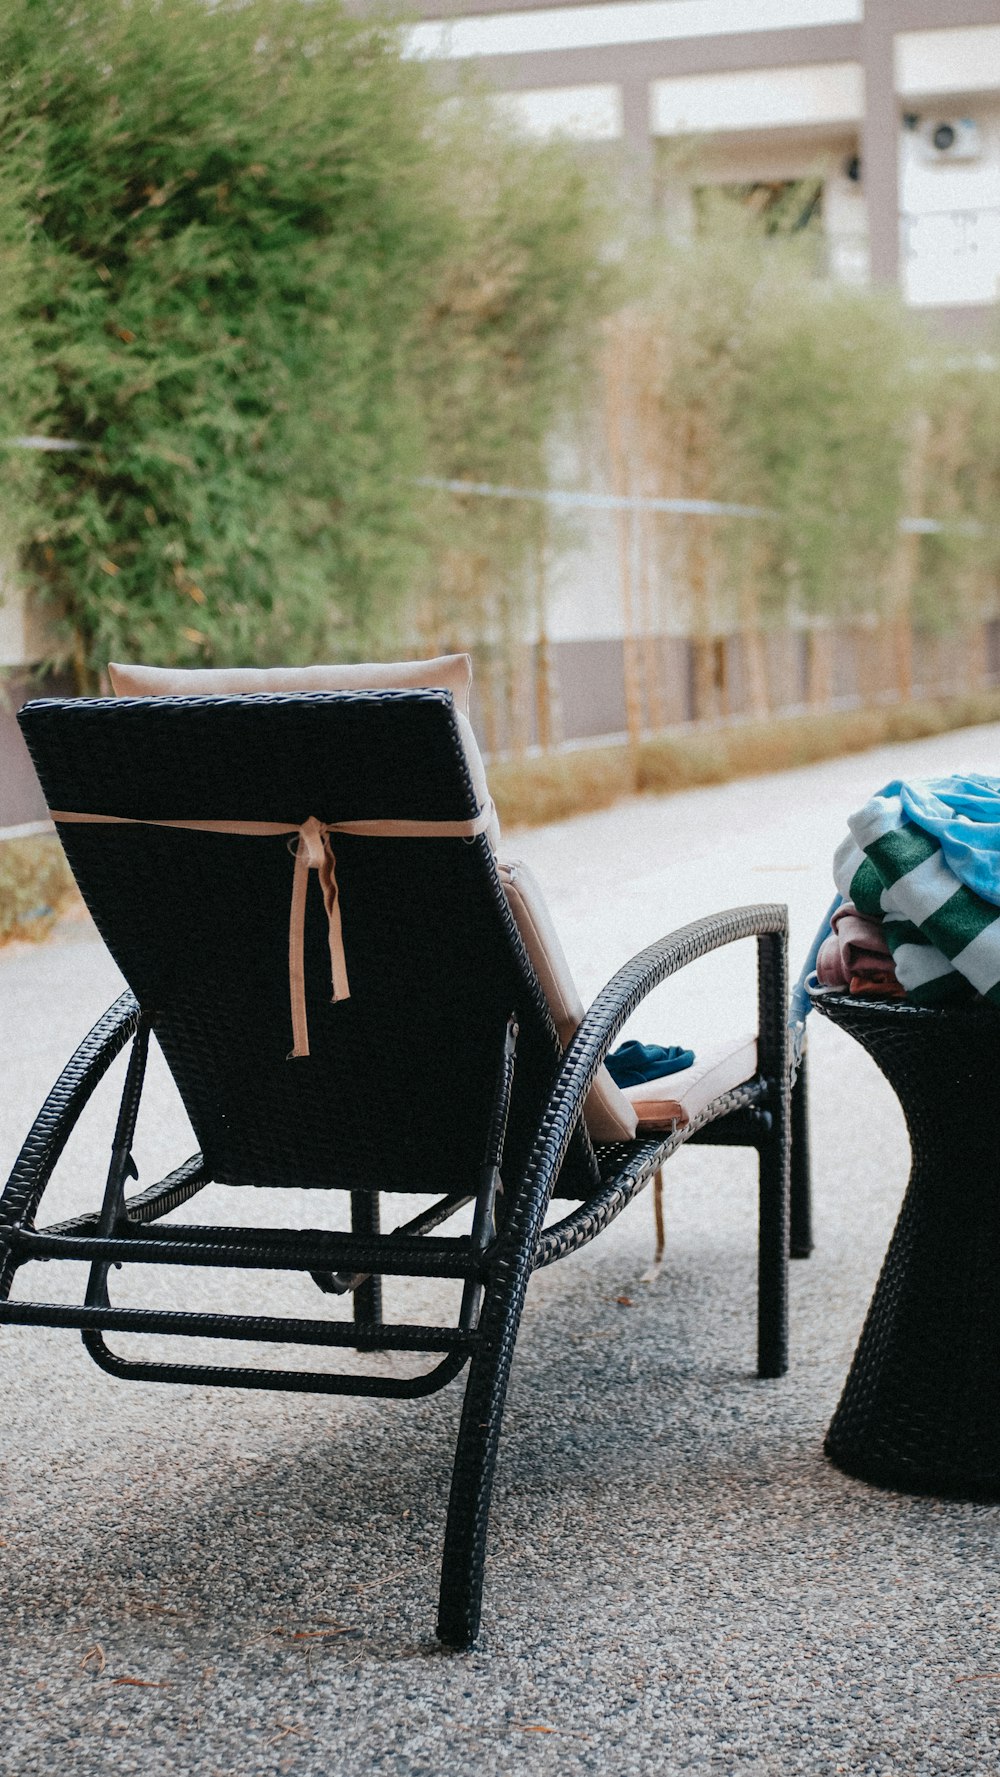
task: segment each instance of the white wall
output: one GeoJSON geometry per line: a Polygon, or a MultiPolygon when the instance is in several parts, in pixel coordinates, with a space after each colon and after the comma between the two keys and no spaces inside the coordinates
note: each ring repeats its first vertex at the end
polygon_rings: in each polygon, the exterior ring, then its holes
{"type": "Polygon", "coordinates": [[[975,93],[987,90],[1000,90],[1000,25],[948,28],[898,34],[895,40],[895,72],[896,90],[901,97],[975,93]]]}
{"type": "Polygon", "coordinates": [[[558,135],[581,141],[605,141],[620,138],[623,132],[622,92],[617,84],[595,84],[583,86],[528,90],[498,94],[494,103],[525,134],[545,138],[558,135]]]}
{"type": "Polygon", "coordinates": [[[992,101],[960,108],[920,104],[921,122],[960,115],[972,116],[978,128],[981,152],[975,160],[950,162],[930,160],[920,130],[903,130],[900,145],[901,276],[905,299],[914,306],[988,304],[1000,298],[1000,104],[992,101]]]}
{"type": "Polygon", "coordinates": [[[825,179],[823,194],[823,227],[828,245],[828,266],[830,275],[842,283],[858,286],[868,284],[870,276],[870,248],[867,204],[861,185],[847,177],[842,167],[825,179]]]}
{"type": "Polygon", "coordinates": [[[680,76],[656,81],[651,85],[650,124],[653,135],[664,136],[739,130],[747,131],[794,126],[807,127],[854,122],[862,117],[864,105],[863,71],[859,63],[848,62],[781,68],[762,68],[723,74],[680,76]]]}
{"type": "Polygon", "coordinates": [[[403,33],[404,54],[435,59],[461,59],[602,47],[616,44],[669,41],[695,37],[855,22],[862,17],[862,0],[752,0],[662,0],[621,0],[617,3],[559,7],[425,22],[403,33]]]}

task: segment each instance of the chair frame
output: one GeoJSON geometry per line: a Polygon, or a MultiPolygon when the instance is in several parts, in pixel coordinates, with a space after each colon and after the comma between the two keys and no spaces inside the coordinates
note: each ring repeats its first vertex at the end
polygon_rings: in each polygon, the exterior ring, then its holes
{"type": "Polygon", "coordinates": [[[455,1458],[442,1565],[438,1635],[451,1648],[470,1648],[478,1636],[490,1499],[511,1362],[530,1274],[581,1248],[607,1227],[677,1148],[689,1140],[755,1147],[760,1158],[758,1375],[777,1378],[787,1369],[787,1259],[789,1247],[790,1090],[786,1026],[786,921],[783,907],[764,905],[737,909],[697,921],[650,946],[621,968],[595,1000],[561,1062],[526,1174],[504,1192],[505,1215],[494,1227],[492,1199],[500,1180],[503,1122],[514,1062],[514,1020],[505,1035],[493,1130],[476,1197],[446,1197],[391,1234],[379,1232],[375,1195],[353,1192],[351,1233],[155,1225],[209,1183],[200,1153],[130,1201],[125,1196],[151,1025],[131,994],[125,992],[105,1013],[69,1061],[38,1114],[0,1197],[0,1323],[77,1328],[92,1359],[114,1376],[139,1380],[410,1398],[439,1390],[470,1364],[455,1458]],[[682,967],[722,945],[756,937],[759,954],[759,1070],[755,1079],[714,1101],[697,1119],[664,1135],[600,1149],[603,1182],[596,1194],[546,1229],[544,1215],[588,1090],[624,1023],[646,995],[682,967]],[[322,1287],[354,1295],[352,1322],[112,1307],[107,1296],[108,1267],[131,1262],[318,1272],[322,1287]],[[111,1330],[436,1354],[440,1360],[425,1376],[409,1378],[147,1362],[115,1356],[103,1338],[111,1330]],[[46,1188],[77,1120],[116,1056],[132,1044],[101,1211],[38,1229],[34,1222],[46,1188]],[[390,1275],[458,1278],[466,1284],[458,1326],[389,1326],[382,1319],[378,1282],[390,1275]],[[18,1267],[32,1259],[89,1261],[92,1271],[82,1306],[9,1300],[18,1267]],[[477,1203],[472,1235],[436,1238],[430,1233],[470,1201],[477,1203]]]}
{"type": "MultiPolygon", "coordinates": [[[[469,1649],[478,1636],[491,1495],[508,1378],[531,1273],[578,1250],[599,1235],[686,1141],[751,1147],[759,1154],[759,1196],[757,1373],[776,1379],[788,1368],[788,1257],[808,1251],[808,1156],[791,1169],[793,1068],[802,1048],[787,1018],[787,909],[777,904],[750,905],[705,917],[661,939],[623,965],[597,996],[563,1055],[509,913],[486,840],[476,839],[508,938],[519,958],[520,1018],[548,1021],[552,1073],[541,1076],[541,1114],[522,1127],[520,1161],[505,1168],[505,1138],[518,1064],[519,1007],[514,1004],[497,1038],[492,1102],[478,1172],[393,1231],[380,1229],[380,1190],[350,1188],[351,1232],[173,1224],[162,1220],[214,1180],[200,1152],[140,1194],[126,1198],[150,1036],[158,1015],[126,991],[99,1020],[63,1070],[36,1118],[0,1197],[0,1324],[77,1328],[90,1357],[106,1372],[125,1379],[406,1399],[435,1393],[468,1367],[445,1532],[437,1628],[443,1643],[469,1649]],[[592,1150],[581,1125],[587,1094],[625,1022],[650,992],[687,965],[721,947],[752,937],[758,952],[758,1065],[755,1077],[717,1098],[687,1124],[592,1150]],[[350,1320],[113,1306],[106,1286],[111,1265],[150,1263],[309,1273],[323,1293],[352,1297],[350,1320]],[[136,1359],[115,1354],[105,1337],[116,1332],[428,1354],[435,1361],[424,1374],[409,1377],[136,1359]],[[100,1209],[54,1224],[37,1226],[40,1204],[74,1127],[117,1056],[130,1051],[100,1209]],[[394,1276],[454,1279],[464,1286],[454,1325],[408,1325],[383,1319],[381,1279],[394,1276]],[[18,1269],[31,1260],[87,1262],[90,1269],[84,1301],[76,1306],[10,1298],[18,1269]],[[471,1229],[456,1236],[434,1232],[471,1205],[471,1229]],[[566,1214],[545,1225],[552,1194],[576,1200],[566,1214]],[[588,1162],[584,1173],[570,1164],[582,1151],[588,1162]]],[[[804,1117],[804,1074],[800,1063],[796,1086],[800,1122],[804,1117]]]]}

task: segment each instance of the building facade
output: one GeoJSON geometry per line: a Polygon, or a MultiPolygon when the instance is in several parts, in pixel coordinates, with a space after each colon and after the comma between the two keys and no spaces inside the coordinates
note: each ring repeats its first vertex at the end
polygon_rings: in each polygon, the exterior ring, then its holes
{"type": "Polygon", "coordinates": [[[421,21],[408,32],[407,53],[443,64],[473,64],[527,132],[626,144],[636,165],[655,168],[667,143],[700,138],[699,180],[765,187],[818,176],[822,183],[821,221],[831,274],[853,281],[899,282],[908,303],[935,313],[957,335],[974,336],[1000,293],[1000,0],[593,0],[556,5],[540,0],[422,0],[421,21]]]}

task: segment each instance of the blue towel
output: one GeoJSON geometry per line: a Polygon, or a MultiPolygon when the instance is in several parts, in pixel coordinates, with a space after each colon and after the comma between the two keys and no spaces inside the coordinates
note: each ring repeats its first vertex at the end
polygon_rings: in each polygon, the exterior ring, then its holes
{"type": "Polygon", "coordinates": [[[676,1046],[665,1047],[630,1041],[621,1045],[609,1054],[605,1064],[615,1083],[622,1088],[654,1080],[689,1068],[695,1060],[694,1051],[676,1046]]]}
{"type": "Polygon", "coordinates": [[[893,781],[880,792],[881,797],[899,797],[904,817],[937,839],[946,861],[956,879],[992,905],[1000,905],[1000,779],[979,774],[968,774],[921,780],[893,781]]]}

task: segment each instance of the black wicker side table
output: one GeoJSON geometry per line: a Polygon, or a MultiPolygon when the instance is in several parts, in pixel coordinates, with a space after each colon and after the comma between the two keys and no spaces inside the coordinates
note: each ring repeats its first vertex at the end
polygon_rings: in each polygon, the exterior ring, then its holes
{"type": "Polygon", "coordinates": [[[1000,1500],[1000,1013],[987,1005],[932,1010],[815,989],[811,997],[817,1010],[847,1031],[867,1049],[896,1092],[906,1119],[913,1157],[909,1184],[842,1396],[825,1441],[826,1454],[841,1470],[866,1481],[911,1492],[1000,1500]]]}

